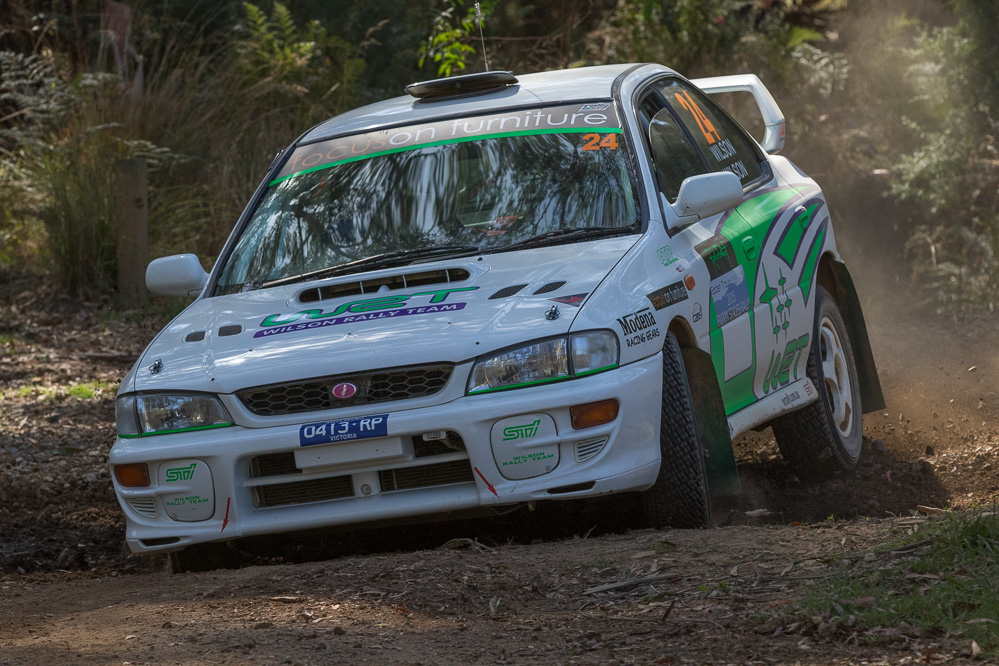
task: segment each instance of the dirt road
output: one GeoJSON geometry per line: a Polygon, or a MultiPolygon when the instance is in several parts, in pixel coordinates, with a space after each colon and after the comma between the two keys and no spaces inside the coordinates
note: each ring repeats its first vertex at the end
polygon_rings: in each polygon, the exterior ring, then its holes
{"type": "Polygon", "coordinates": [[[893,555],[887,552],[868,554],[874,545],[912,529],[913,520],[831,522],[808,528],[742,526],[700,531],[637,531],[621,535],[492,548],[461,540],[439,549],[179,576],[162,573],[109,577],[54,574],[5,578],[0,586],[0,664],[80,664],[327,664],[462,664],[801,663],[923,663],[929,649],[932,662],[961,663],[960,646],[935,639],[868,636],[792,609],[810,585],[844,566],[866,566],[873,571],[893,555]]]}
{"type": "Polygon", "coordinates": [[[955,639],[912,632],[854,632],[846,619],[810,615],[799,603],[813,587],[845,568],[876,571],[893,556],[882,548],[921,525],[912,515],[917,504],[959,507],[990,504],[999,494],[999,389],[995,389],[999,360],[991,347],[995,319],[953,321],[945,318],[889,320],[872,313],[872,336],[889,407],[865,419],[865,450],[856,473],[815,486],[805,486],[786,468],[768,431],[743,437],[736,446],[745,493],[738,506],[715,514],[720,528],[697,531],[629,531],[614,517],[615,531],[586,513],[564,522],[555,508],[532,529],[505,532],[503,526],[455,527],[415,539],[384,532],[370,554],[292,564],[250,566],[241,570],[171,576],[161,560],[132,557],[122,545],[122,523],[106,471],[106,454],[113,437],[113,393],[130,355],[137,354],[161,322],[154,318],[113,315],[99,304],[82,310],[37,293],[26,283],[3,294],[0,348],[0,664],[125,663],[629,663],[961,663],[969,659],[967,646],[955,639]],[[752,509],[769,509],[768,519],[746,518],[752,509]]]}

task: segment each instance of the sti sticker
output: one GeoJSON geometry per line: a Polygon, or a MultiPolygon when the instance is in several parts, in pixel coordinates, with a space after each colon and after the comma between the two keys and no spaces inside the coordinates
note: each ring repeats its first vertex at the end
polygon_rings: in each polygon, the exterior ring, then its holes
{"type": "Polygon", "coordinates": [[[300,447],[319,445],[372,438],[387,437],[387,426],[388,414],[359,417],[302,425],[300,429],[300,447]]]}
{"type": "Polygon", "coordinates": [[[748,311],[750,307],[750,301],[743,267],[737,265],[735,269],[710,282],[711,297],[714,304],[718,325],[722,326],[748,311]]]}

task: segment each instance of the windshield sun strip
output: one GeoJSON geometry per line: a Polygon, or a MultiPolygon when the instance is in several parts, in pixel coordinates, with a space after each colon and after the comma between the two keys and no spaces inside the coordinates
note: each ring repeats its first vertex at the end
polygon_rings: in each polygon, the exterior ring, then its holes
{"type": "Polygon", "coordinates": [[[622,134],[624,129],[615,127],[581,128],[572,128],[525,130],[450,139],[396,148],[348,158],[341,160],[304,169],[272,180],[267,186],[270,187],[289,179],[306,174],[346,164],[376,157],[427,148],[460,143],[518,136],[585,133],[590,134],[622,134]]]}

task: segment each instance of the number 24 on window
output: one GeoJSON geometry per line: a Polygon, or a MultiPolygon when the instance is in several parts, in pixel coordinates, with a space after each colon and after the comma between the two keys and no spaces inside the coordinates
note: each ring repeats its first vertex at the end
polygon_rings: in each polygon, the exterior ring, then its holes
{"type": "Polygon", "coordinates": [[[709,145],[711,145],[720,140],[720,136],[712,123],[706,116],[687,91],[680,93],[676,93],[675,96],[681,106],[692,114],[698,126],[709,145]]]}
{"type": "Polygon", "coordinates": [[[585,151],[606,148],[613,150],[617,150],[618,144],[616,134],[608,134],[602,137],[599,134],[592,133],[583,135],[584,143],[581,149],[585,151]]]}

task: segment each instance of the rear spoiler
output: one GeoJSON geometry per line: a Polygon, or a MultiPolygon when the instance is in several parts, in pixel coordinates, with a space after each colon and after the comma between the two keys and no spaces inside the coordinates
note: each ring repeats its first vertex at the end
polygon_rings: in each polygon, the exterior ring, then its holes
{"type": "Polygon", "coordinates": [[[770,93],[759,78],[754,74],[735,75],[693,79],[692,83],[709,95],[714,94],[733,92],[748,92],[752,94],[758,106],[765,123],[765,134],[761,146],[767,153],[774,154],[780,151],[784,147],[785,137],[785,117],[770,93]]]}

